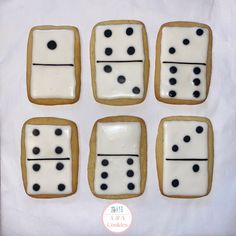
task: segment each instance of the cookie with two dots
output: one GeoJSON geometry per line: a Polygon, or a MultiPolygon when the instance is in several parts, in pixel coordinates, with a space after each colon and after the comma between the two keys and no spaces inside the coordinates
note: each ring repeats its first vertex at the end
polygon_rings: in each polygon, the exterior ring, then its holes
{"type": "Polygon", "coordinates": [[[118,116],[114,117],[108,117],[98,120],[93,127],[90,143],[90,153],[88,167],[88,178],[91,191],[97,197],[107,199],[125,199],[140,196],[144,191],[146,182],[147,168],[147,136],[145,123],[141,118],[130,116],[118,116]]]}
{"type": "Polygon", "coordinates": [[[57,118],[45,117],[41,117],[39,118],[34,118],[27,120],[24,124],[22,129],[21,146],[21,164],[23,180],[25,191],[29,196],[36,198],[54,198],[65,197],[74,194],[77,189],[78,167],[78,158],[79,152],[77,127],[75,123],[69,120],[57,118]]]}
{"type": "Polygon", "coordinates": [[[160,191],[164,195],[168,197],[183,198],[195,198],[204,196],[209,194],[212,185],[213,167],[214,146],[212,125],[209,119],[202,117],[180,116],[175,116],[173,117],[169,117],[162,119],[159,126],[156,148],[157,167],[160,191]]]}
{"type": "Polygon", "coordinates": [[[155,82],[155,94],[157,99],[163,102],[173,104],[199,104],[205,101],[208,95],[211,77],[212,59],[212,31],[208,25],[194,22],[168,22],[170,23],[163,24],[160,29],[158,34],[156,48],[156,59],[155,82]]]}
{"type": "Polygon", "coordinates": [[[149,70],[149,61],[147,36],[144,24],[142,22],[133,20],[113,20],[109,21],[101,22],[95,25],[92,31],[90,46],[90,56],[93,93],[97,102],[109,105],[129,105],[141,103],[145,99],[147,91],[149,70]]]}
{"type": "Polygon", "coordinates": [[[29,100],[33,103],[44,105],[57,105],[74,103],[78,101],[80,94],[80,73],[81,69],[80,54],[80,40],[78,28],[71,26],[36,26],[31,29],[28,40],[27,59],[27,93],[29,100]]]}

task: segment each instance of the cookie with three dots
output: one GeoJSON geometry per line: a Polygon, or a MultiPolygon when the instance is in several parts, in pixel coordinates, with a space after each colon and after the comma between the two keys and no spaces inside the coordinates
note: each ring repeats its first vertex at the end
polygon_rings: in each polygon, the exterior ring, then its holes
{"type": "Polygon", "coordinates": [[[28,195],[35,198],[52,198],[65,197],[74,194],[77,189],[78,165],[78,156],[79,152],[77,127],[75,123],[69,120],[45,117],[47,118],[33,118],[26,121],[22,129],[21,148],[21,162],[23,181],[25,190],[28,195]]]}
{"type": "Polygon", "coordinates": [[[213,136],[213,129],[210,120],[202,117],[180,116],[170,117],[162,119],[159,126],[156,149],[157,164],[159,184],[160,190],[162,194],[169,197],[182,198],[193,198],[205,196],[210,193],[212,182],[214,149],[213,136]]]}
{"type": "Polygon", "coordinates": [[[109,21],[101,22],[95,25],[92,32],[90,44],[90,52],[91,68],[93,92],[95,98],[97,102],[109,105],[130,105],[140,103],[144,100],[146,96],[148,83],[149,65],[148,47],[147,36],[144,24],[140,21],[128,20],[115,20],[113,21],[109,21]]]}
{"type": "Polygon", "coordinates": [[[79,99],[80,93],[80,73],[81,69],[80,60],[80,43],[79,32],[77,28],[72,26],[36,26],[31,29],[28,40],[27,59],[27,92],[29,100],[33,103],[44,105],[55,105],[75,103],[79,99]]]}
{"type": "Polygon", "coordinates": [[[156,48],[156,60],[155,83],[155,94],[157,99],[163,102],[173,104],[198,104],[204,102],[208,95],[211,77],[212,57],[212,32],[209,26],[204,24],[192,22],[171,22],[163,25],[161,27],[158,34],[156,48]]]}
{"type": "Polygon", "coordinates": [[[98,120],[93,127],[90,143],[90,153],[88,167],[88,178],[91,191],[96,197],[108,199],[122,199],[136,197],[140,196],[144,192],[146,180],[147,166],[147,140],[146,127],[144,122],[141,118],[129,116],[118,116],[114,117],[108,117],[98,120]]]}

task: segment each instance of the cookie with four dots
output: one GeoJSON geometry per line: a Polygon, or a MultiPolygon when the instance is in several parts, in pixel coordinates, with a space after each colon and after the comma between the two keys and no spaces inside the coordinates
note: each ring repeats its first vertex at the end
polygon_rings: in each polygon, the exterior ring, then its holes
{"type": "Polygon", "coordinates": [[[31,29],[28,40],[27,59],[27,92],[29,100],[33,103],[44,105],[57,105],[74,103],[79,100],[80,92],[80,73],[81,69],[80,60],[80,43],[79,32],[76,27],[68,26],[36,26],[31,29]]]}
{"type": "Polygon", "coordinates": [[[88,178],[91,191],[96,197],[108,199],[122,199],[136,197],[140,196],[144,192],[146,180],[147,168],[147,140],[146,127],[144,122],[141,118],[129,116],[119,116],[115,117],[109,117],[98,120],[93,127],[90,143],[90,153],[88,167],[88,178]]]}
{"type": "Polygon", "coordinates": [[[212,32],[209,26],[204,24],[192,22],[171,22],[163,25],[161,27],[158,34],[156,48],[156,60],[155,83],[155,94],[157,99],[163,102],[173,104],[198,104],[204,102],[208,95],[211,77],[212,57],[212,32]]]}
{"type": "Polygon", "coordinates": [[[109,105],[130,105],[140,103],[145,99],[147,91],[148,82],[149,66],[148,47],[147,36],[144,24],[140,21],[128,20],[116,20],[114,21],[109,21],[101,22],[95,25],[92,32],[90,46],[90,57],[91,63],[92,83],[94,96],[97,102],[109,105]]]}
{"type": "Polygon", "coordinates": [[[68,120],[56,118],[48,118],[33,118],[25,122],[25,123],[22,129],[21,150],[21,162],[23,181],[25,190],[28,195],[35,198],[52,198],[65,197],[74,194],[77,189],[78,165],[78,155],[79,153],[77,125],[73,122],[68,120]]]}
{"type": "Polygon", "coordinates": [[[157,165],[160,191],[164,196],[179,198],[193,198],[205,196],[210,192],[212,183],[214,146],[213,139],[213,129],[209,119],[201,117],[175,116],[177,117],[169,117],[162,119],[159,126],[156,149],[157,165]]]}

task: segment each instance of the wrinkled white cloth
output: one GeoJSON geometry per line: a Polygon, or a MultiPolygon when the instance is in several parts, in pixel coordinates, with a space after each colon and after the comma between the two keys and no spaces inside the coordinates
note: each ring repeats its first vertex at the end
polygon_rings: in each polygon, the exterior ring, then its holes
{"type": "Polygon", "coordinates": [[[136,115],[145,119],[148,132],[148,175],[145,193],[140,197],[134,199],[118,201],[126,204],[133,213],[133,222],[131,227],[124,235],[149,236],[190,235],[236,235],[236,102],[236,70],[235,66],[236,56],[236,0],[230,0],[114,0],[91,0],[87,1],[75,0],[34,1],[30,0],[0,0],[0,84],[1,138],[1,236],[67,236],[90,235],[112,235],[104,226],[102,222],[102,212],[112,201],[95,198],[90,192],[87,180],[87,166],[89,150],[89,140],[92,127],[96,119],[112,115],[136,115]],[[115,107],[102,105],[95,102],[92,93],[89,54],[89,44],[92,27],[98,22],[112,19],[136,19],[144,22],[147,29],[151,62],[148,93],[146,100],[142,104],[124,107],[115,107]],[[199,115],[209,117],[213,123],[215,135],[215,155],[214,176],[212,190],[209,196],[203,198],[190,200],[182,199],[171,199],[164,197],[160,194],[157,179],[155,155],[155,144],[158,124],[161,118],[170,115],[199,115]],[[194,21],[210,24],[213,31],[213,65],[212,80],[209,96],[206,102],[200,105],[192,106],[177,106],[161,103],[156,100],[154,94],[154,76],[155,46],[157,33],[162,23],[175,20],[194,21]],[[44,200],[30,198],[24,192],[21,175],[20,160],[20,139],[22,123],[27,119],[38,116],[51,116],[68,118],[76,122],[79,129],[80,157],[79,184],[77,193],[71,197],[58,199],[44,200]],[[31,27],[44,24],[65,25],[74,25],[78,27],[81,35],[82,59],[82,88],[80,101],[74,105],[56,106],[42,106],[31,104],[28,100],[26,94],[26,50],[28,34],[31,27]]]}

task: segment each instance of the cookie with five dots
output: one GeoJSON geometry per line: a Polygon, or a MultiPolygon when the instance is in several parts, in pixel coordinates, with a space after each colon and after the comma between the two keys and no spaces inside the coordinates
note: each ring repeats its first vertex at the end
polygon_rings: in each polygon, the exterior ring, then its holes
{"type": "Polygon", "coordinates": [[[195,198],[205,196],[210,192],[212,184],[214,147],[213,134],[213,129],[209,119],[202,117],[180,116],[175,116],[173,117],[169,117],[162,119],[159,126],[156,148],[157,167],[160,191],[164,196],[179,198],[195,198]]]}

